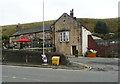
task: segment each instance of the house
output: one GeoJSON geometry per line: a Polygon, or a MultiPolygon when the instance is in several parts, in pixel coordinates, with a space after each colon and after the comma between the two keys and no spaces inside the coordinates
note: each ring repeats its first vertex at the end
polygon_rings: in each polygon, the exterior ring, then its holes
{"type": "MultiPolygon", "coordinates": [[[[38,28],[34,28],[22,30],[16,31],[15,33],[10,36],[10,41],[9,41],[12,47],[15,43],[16,44],[18,48],[24,44],[26,44],[26,47],[35,48],[40,47],[38,48],[42,48],[43,44],[43,28],[41,27],[36,27],[38,28]],[[26,42],[22,43],[16,43],[15,41],[19,39],[23,39],[21,38],[26,38],[31,40],[31,42],[25,43],[26,42]]],[[[52,47],[52,38],[51,33],[52,35],[51,27],[49,26],[45,26],[45,46],[48,47],[52,47]]]]}
{"type": "MultiPolygon", "coordinates": [[[[84,55],[87,50],[88,46],[88,35],[92,35],[91,34],[86,27],[85,27],[79,22],[78,22],[76,17],[74,17],[74,13],[73,8],[70,12],[70,15],[66,14],[68,13],[63,13],[54,23],[49,26],[45,26],[45,43],[46,47],[54,47],[56,48],[56,52],[62,53],[66,55],[75,55],[76,53],[77,50],[79,55],[84,55]]],[[[43,32],[42,27],[37,27],[39,28],[34,28],[25,30],[21,30],[14,33],[14,34],[10,36],[10,43],[14,44],[15,40],[22,38],[27,38],[32,40],[30,44],[29,45],[31,48],[36,47],[42,47],[42,43],[43,37],[42,39],[43,32]]],[[[21,46],[20,44],[19,46],[21,46]]]]}
{"type": "Polygon", "coordinates": [[[67,55],[74,55],[76,54],[76,50],[78,50],[78,54],[83,54],[87,51],[84,50],[87,50],[87,45],[88,43],[86,42],[88,38],[87,37],[89,33],[90,35],[90,33],[81,23],[77,21],[76,17],[72,16],[74,15],[73,10],[69,13],[71,14],[69,15],[66,13],[65,13],[57,20],[56,21],[54,24],[54,43],[56,47],[56,51],[60,53],[63,53],[67,55]]]}

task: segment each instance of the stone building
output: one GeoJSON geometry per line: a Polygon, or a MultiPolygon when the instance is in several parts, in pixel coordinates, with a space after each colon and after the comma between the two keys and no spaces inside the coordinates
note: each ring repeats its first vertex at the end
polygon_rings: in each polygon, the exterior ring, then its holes
{"type": "Polygon", "coordinates": [[[81,32],[80,23],[79,24],[73,16],[70,16],[66,13],[64,13],[54,24],[55,37],[54,38],[55,42],[54,42],[56,47],[56,51],[62,53],[70,55],[70,54],[74,56],[77,49],[80,54],[82,49],[81,46],[81,40],[82,40],[81,36],[81,32]]]}
{"type": "Polygon", "coordinates": [[[56,20],[54,24],[53,23],[54,39],[54,44],[56,48],[56,51],[60,53],[63,53],[67,55],[74,55],[76,54],[76,50],[77,51],[79,55],[84,55],[87,50],[88,44],[88,35],[91,34],[81,23],[77,21],[77,18],[72,15],[74,15],[73,8],[70,12],[70,15],[69,15],[66,13],[62,14],[62,16],[56,20]]]}
{"type": "MultiPolygon", "coordinates": [[[[88,47],[88,35],[92,34],[79,22],[78,22],[76,17],[74,17],[74,13],[73,8],[70,12],[70,15],[66,14],[68,13],[63,13],[54,23],[49,26],[45,27],[45,41],[47,46],[45,47],[54,47],[56,48],[56,52],[62,53],[66,55],[75,55],[77,51],[79,55],[84,55],[88,47]],[[48,37],[50,38],[47,38],[48,37]]],[[[27,38],[32,40],[31,45],[30,43],[31,47],[41,47],[42,39],[42,26],[41,28],[39,27],[40,28],[35,28],[29,29],[22,31],[18,31],[11,36],[10,39],[10,43],[14,42],[16,39],[17,38],[18,40],[18,36],[20,38],[22,36],[27,36],[27,38]],[[38,39],[35,41],[33,40],[38,39]],[[14,41],[13,39],[14,37],[14,41]]]]}
{"type": "MultiPolygon", "coordinates": [[[[41,27],[36,27],[38,28],[34,28],[22,30],[17,31],[13,34],[10,36],[10,42],[11,46],[15,44],[18,45],[15,47],[20,48],[24,43],[25,45],[25,47],[28,48],[42,48],[43,44],[43,28],[41,27]],[[15,42],[16,40],[21,39],[23,38],[26,38],[31,40],[31,42],[24,42],[18,43],[20,42],[15,42]]],[[[51,37],[52,33],[51,28],[50,26],[45,26],[45,47],[52,47],[52,35],[51,37]]]]}

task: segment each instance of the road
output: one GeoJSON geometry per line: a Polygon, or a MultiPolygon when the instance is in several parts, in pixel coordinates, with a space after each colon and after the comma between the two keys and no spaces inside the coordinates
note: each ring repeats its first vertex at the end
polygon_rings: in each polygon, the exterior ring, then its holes
{"type": "Polygon", "coordinates": [[[95,58],[70,58],[71,61],[74,61],[84,63],[90,65],[92,65],[92,67],[95,67],[91,70],[80,71],[68,70],[51,69],[46,68],[42,68],[28,67],[12,66],[3,65],[2,68],[2,81],[5,82],[118,82],[118,70],[117,70],[118,68],[116,64],[117,64],[118,60],[116,59],[106,59],[106,60],[102,58],[97,58],[99,59],[95,58]],[[107,68],[104,67],[106,66],[107,68]]]}
{"type": "Polygon", "coordinates": [[[86,64],[92,67],[92,70],[90,71],[118,71],[118,62],[120,62],[118,58],[98,58],[100,57],[94,58],[80,57],[78,58],[72,57],[68,59],[71,60],[69,61],[76,62],[86,64]]]}

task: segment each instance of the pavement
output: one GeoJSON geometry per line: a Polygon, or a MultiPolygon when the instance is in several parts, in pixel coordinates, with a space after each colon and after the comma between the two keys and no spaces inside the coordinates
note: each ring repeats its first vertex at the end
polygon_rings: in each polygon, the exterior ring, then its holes
{"type": "Polygon", "coordinates": [[[85,70],[98,71],[118,71],[118,67],[119,59],[117,58],[102,58],[98,57],[94,58],[84,57],[78,57],[71,56],[69,57],[68,58],[69,62],[70,60],[70,64],[66,65],[57,65],[59,66],[55,65],[38,65],[26,63],[1,63],[4,65],[12,65],[17,66],[32,67],[45,68],[60,69],[76,70],[81,70],[81,71],[85,70]]]}
{"type": "Polygon", "coordinates": [[[44,68],[60,69],[64,69],[71,70],[87,70],[92,69],[90,67],[81,63],[74,62],[70,62],[70,64],[68,65],[38,65],[26,63],[12,63],[8,62],[10,63],[2,63],[2,65],[8,65],[17,66],[30,67],[44,68]]]}

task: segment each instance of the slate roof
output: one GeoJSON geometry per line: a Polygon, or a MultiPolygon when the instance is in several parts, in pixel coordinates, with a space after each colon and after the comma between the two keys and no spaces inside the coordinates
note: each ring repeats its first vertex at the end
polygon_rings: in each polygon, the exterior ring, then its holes
{"type": "MultiPolygon", "coordinates": [[[[18,31],[11,35],[12,36],[17,36],[27,34],[32,33],[43,32],[43,27],[38,27],[36,28],[32,28],[19,31],[18,31]]],[[[45,26],[44,29],[46,31],[50,31],[51,29],[51,27],[49,26],[45,26]]]]}

